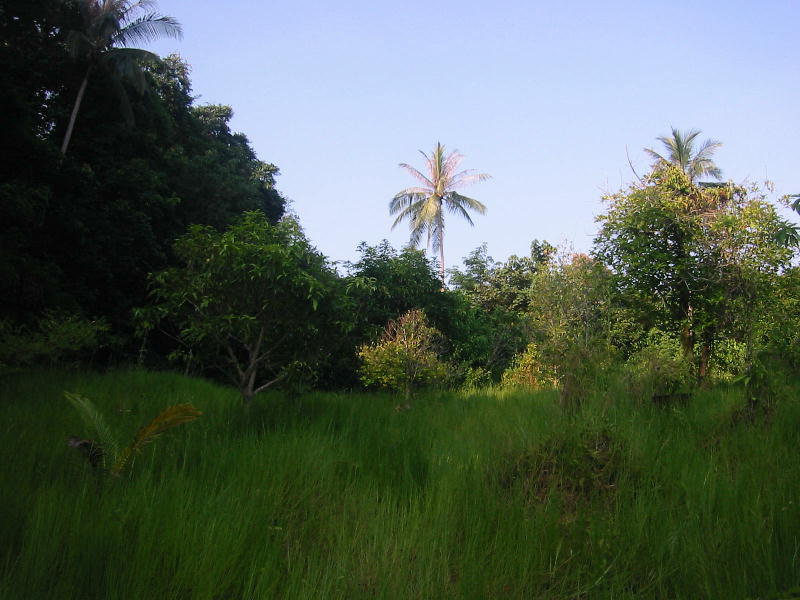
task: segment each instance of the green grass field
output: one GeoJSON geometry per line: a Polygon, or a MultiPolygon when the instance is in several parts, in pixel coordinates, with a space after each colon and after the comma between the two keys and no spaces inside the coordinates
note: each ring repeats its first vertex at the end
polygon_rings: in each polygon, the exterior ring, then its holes
{"type": "Polygon", "coordinates": [[[744,404],[743,391],[733,388],[701,391],[685,406],[671,409],[639,404],[625,396],[597,398],[571,416],[560,411],[554,393],[433,393],[416,398],[410,411],[397,412],[392,396],[357,394],[311,394],[297,398],[265,395],[246,414],[235,391],[171,374],[119,370],[104,375],[35,370],[0,378],[0,597],[43,599],[439,598],[670,599],[794,598],[800,583],[800,386],[782,385],[773,415],[738,419],[733,416],[744,404]],[[126,476],[98,479],[77,451],[65,445],[69,435],[93,436],[63,396],[65,390],[91,397],[123,441],[167,405],[190,401],[205,413],[199,420],[172,430],[144,450],[126,476]]]}

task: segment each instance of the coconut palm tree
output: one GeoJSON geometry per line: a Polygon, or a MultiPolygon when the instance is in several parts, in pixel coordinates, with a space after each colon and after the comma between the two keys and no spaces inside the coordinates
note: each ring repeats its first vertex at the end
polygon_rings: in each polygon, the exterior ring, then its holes
{"type": "Polygon", "coordinates": [[[174,18],[160,15],[152,11],[155,5],[155,0],[76,0],[83,20],[81,29],[68,31],[67,42],[72,57],[86,63],[86,70],[76,98],[61,148],[62,155],[66,153],[80,108],[92,71],[101,66],[108,66],[121,76],[130,79],[139,90],[144,90],[144,78],[139,66],[143,62],[158,61],[156,54],[127,46],[133,43],[146,43],[163,36],[178,38],[182,35],[181,26],[174,18]]]}
{"type": "Polygon", "coordinates": [[[445,280],[444,247],[444,213],[445,209],[466,219],[470,226],[474,224],[467,210],[471,210],[484,215],[487,207],[479,201],[461,194],[455,190],[472,183],[489,179],[490,175],[483,173],[477,174],[470,170],[457,171],[463,157],[456,149],[445,155],[445,147],[439,142],[430,156],[419,150],[426,162],[425,174],[404,162],[398,165],[406,170],[421,183],[421,186],[407,188],[395,195],[389,204],[390,215],[397,215],[392,227],[396,227],[401,221],[408,219],[411,233],[410,245],[417,246],[425,234],[427,238],[427,245],[440,253],[440,273],[443,287],[445,280]]]}
{"type": "Polygon", "coordinates": [[[673,127],[671,136],[661,136],[657,138],[664,146],[666,150],[666,157],[649,148],[644,149],[656,161],[654,167],[669,164],[679,167],[689,178],[693,183],[703,176],[709,176],[720,181],[722,172],[713,161],[712,156],[722,143],[716,140],[707,140],[695,151],[695,140],[702,133],[698,130],[693,130],[682,132],[673,127]]]}

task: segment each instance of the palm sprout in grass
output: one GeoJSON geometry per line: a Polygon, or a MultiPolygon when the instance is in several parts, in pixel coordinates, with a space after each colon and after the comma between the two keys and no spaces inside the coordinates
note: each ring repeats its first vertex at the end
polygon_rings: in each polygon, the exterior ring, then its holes
{"type": "MultiPolygon", "coordinates": [[[[619,401],[608,407],[591,397],[575,415],[564,414],[552,393],[492,392],[466,397],[433,393],[408,412],[396,413],[391,396],[317,393],[297,399],[280,398],[239,424],[222,419],[236,403],[236,392],[188,378],[162,374],[116,372],[59,380],[21,376],[0,389],[0,421],[24,443],[0,448],[0,458],[14,468],[0,469],[0,597],[83,598],[235,598],[498,597],[521,598],[784,598],[800,581],[798,564],[800,467],[795,457],[799,436],[800,403],[790,399],[778,405],[770,423],[731,422],[730,414],[746,401],[740,388],[700,391],[685,407],[666,409],[619,401]],[[170,466],[170,478],[148,469],[123,488],[111,485],[103,495],[92,494],[92,484],[58,476],[65,458],[51,441],[71,425],[51,419],[65,387],[97,399],[147,400],[147,409],[190,397],[215,416],[196,424],[202,433],[188,438],[185,451],[192,468],[170,466]],[[526,492],[523,479],[509,489],[498,484],[498,471],[557,442],[581,443],[583,432],[608,428],[621,469],[614,487],[566,509],[555,494],[538,498],[526,492]]],[[[79,401],[91,426],[102,419],[86,400],[79,401]]],[[[140,441],[151,439],[160,427],[140,429],[140,441]]]]}
{"type": "Polygon", "coordinates": [[[102,457],[103,467],[107,468],[107,456],[116,457],[119,453],[119,448],[116,438],[112,433],[105,419],[91,400],[83,396],[69,392],[64,392],[64,396],[77,411],[86,426],[95,431],[99,441],[100,448],[102,448],[102,457]]]}
{"type": "Polygon", "coordinates": [[[174,405],[166,408],[148,424],[138,430],[131,443],[118,454],[114,465],[111,470],[112,474],[120,474],[129,463],[132,457],[146,445],[152,442],[166,431],[179,425],[190,422],[198,418],[202,413],[190,403],[174,405]]]}
{"type": "Polygon", "coordinates": [[[120,475],[131,462],[136,453],[141,452],[142,448],[162,435],[167,430],[196,419],[203,413],[189,403],[177,404],[166,408],[147,424],[138,430],[131,443],[120,450],[115,438],[102,415],[88,398],[65,391],[64,396],[78,412],[86,424],[95,430],[100,441],[100,447],[103,466],[113,475],[120,475]],[[110,461],[106,457],[111,456],[110,461]]]}

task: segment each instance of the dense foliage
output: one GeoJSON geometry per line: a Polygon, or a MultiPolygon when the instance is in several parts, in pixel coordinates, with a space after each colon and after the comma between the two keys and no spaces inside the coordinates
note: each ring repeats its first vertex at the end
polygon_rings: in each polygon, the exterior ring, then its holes
{"type": "Polygon", "coordinates": [[[441,333],[428,325],[424,311],[415,308],[388,323],[380,340],[373,344],[362,346],[358,352],[363,364],[360,370],[361,380],[367,385],[374,385],[403,392],[406,400],[410,399],[413,386],[425,383],[434,384],[443,381],[446,375],[446,366],[439,359],[441,333]]]}
{"type": "Polygon", "coordinates": [[[384,394],[314,393],[293,397],[273,392],[245,415],[235,389],[169,373],[117,370],[103,374],[28,371],[5,379],[0,387],[0,421],[14,426],[14,443],[0,445],[0,555],[0,597],[77,599],[298,598],[471,598],[633,600],[649,599],[770,600],[796,598],[800,583],[797,555],[800,487],[798,382],[780,382],[776,411],[768,418],[746,412],[741,389],[703,390],[682,410],[655,410],[628,394],[586,403],[574,414],[559,410],[550,391],[481,391],[471,394],[439,392],[417,396],[410,410],[397,412],[397,398],[384,394]],[[62,397],[65,389],[91,399],[120,444],[131,441],[140,427],[169,404],[191,402],[204,416],[165,434],[118,478],[98,476],[78,450],[63,443],[70,436],[95,436],[62,397]]]}
{"type": "MultiPolygon", "coordinates": [[[[727,183],[712,157],[720,141],[699,142],[696,129],[660,137],[651,170],[607,198],[592,250],[581,254],[534,239],[527,254],[495,262],[484,243],[447,272],[444,267],[444,209],[468,219],[484,205],[454,190],[489,176],[456,171],[461,157],[438,143],[423,172],[402,164],[422,185],[399,192],[389,209],[410,223],[412,244],[427,236],[439,260],[417,249],[360,243],[358,260],[337,266],[314,247],[276,188],[277,166],[259,159],[245,134],[231,130],[232,107],[196,104],[187,63],[177,55],[159,59],[135,43],[181,32],[177,20],[157,14],[154,0],[0,0],[0,126],[7,149],[0,166],[0,419],[12,435],[0,451],[0,596],[42,598],[743,598],[795,598],[800,584],[798,482],[800,331],[800,230],[758,186],[727,183]]],[[[783,202],[800,213],[800,195],[783,202]]]]}
{"type": "Polygon", "coordinates": [[[213,367],[221,371],[237,386],[247,404],[260,392],[287,376],[287,367],[293,363],[312,361],[319,345],[315,339],[319,333],[317,322],[325,313],[317,309],[328,300],[335,279],[324,258],[312,248],[293,219],[285,218],[273,226],[260,211],[246,213],[221,234],[210,226],[195,225],[175,243],[175,252],[181,265],[155,274],[152,279],[152,308],[137,311],[144,333],[158,327],[178,343],[175,355],[189,362],[198,362],[207,369],[213,367]]]}
{"type": "Polygon", "coordinates": [[[692,358],[698,348],[698,376],[706,377],[715,344],[727,338],[748,344],[751,352],[756,348],[768,319],[778,276],[788,266],[792,252],[778,241],[780,221],[774,207],[765,201],[756,188],[747,189],[730,184],[710,187],[697,186],[677,168],[657,170],[642,183],[608,199],[609,211],[601,217],[602,226],[596,241],[596,255],[614,271],[621,301],[637,313],[640,322],[679,334],[686,356],[692,358]]]}
{"type": "MultiPolygon", "coordinates": [[[[608,198],[591,255],[576,254],[535,239],[527,255],[494,261],[483,244],[449,272],[450,289],[443,285],[443,256],[430,260],[422,250],[361,243],[359,259],[336,272],[304,236],[296,218],[283,218],[284,201],[275,186],[278,167],[259,160],[245,135],[231,131],[231,107],[195,104],[188,65],[178,55],[162,59],[131,47],[135,42],[181,32],[176,20],[151,12],[136,19],[140,5],[122,1],[46,0],[36,3],[8,0],[0,11],[0,81],[4,86],[0,115],[13,154],[0,165],[0,359],[3,365],[138,362],[161,366],[176,358],[185,370],[232,380],[248,400],[267,385],[350,389],[365,383],[364,349],[379,347],[387,326],[411,311],[422,311],[438,333],[437,352],[447,369],[434,379],[450,387],[493,384],[558,388],[563,405],[575,407],[590,396],[621,384],[664,398],[689,394],[699,382],[749,380],[766,364],[797,368],[799,286],[792,262],[798,232],[757,187],[702,181],[702,177],[722,178],[712,155],[721,142],[701,140],[694,129],[659,137],[663,150],[646,149],[654,161],[651,171],[608,198]],[[74,117],[74,132],[66,150],[66,129],[74,117]]],[[[400,192],[393,203],[399,221],[409,217],[415,243],[428,233],[435,250],[443,246],[443,205],[464,216],[468,207],[481,213],[483,205],[453,191],[461,185],[488,177],[457,170],[461,154],[445,152],[439,143],[422,171],[403,165],[422,185],[400,192]]]]}
{"type": "MultiPolygon", "coordinates": [[[[143,89],[118,75],[111,63],[102,62],[92,67],[91,85],[87,86],[68,153],[63,157],[59,149],[76,94],[92,56],[70,52],[70,41],[83,24],[82,2],[47,0],[40,2],[9,0],[0,9],[0,79],[4,92],[0,101],[0,125],[9,151],[0,168],[0,316],[30,325],[44,310],[60,310],[91,317],[106,317],[121,337],[130,333],[131,308],[145,303],[147,274],[172,264],[171,244],[191,223],[223,228],[242,211],[260,209],[274,221],[282,215],[284,202],[275,188],[276,167],[259,161],[245,136],[230,131],[231,108],[194,105],[187,64],[175,55],[162,61],[139,63],[144,85],[143,89]]],[[[125,339],[118,339],[121,351],[130,346],[125,339]]]]}

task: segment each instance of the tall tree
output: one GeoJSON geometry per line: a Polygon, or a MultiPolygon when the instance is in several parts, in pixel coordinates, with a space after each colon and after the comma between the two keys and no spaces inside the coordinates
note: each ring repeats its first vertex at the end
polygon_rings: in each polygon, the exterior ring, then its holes
{"type": "Polygon", "coordinates": [[[606,198],[609,210],[598,218],[601,228],[595,240],[595,254],[615,275],[617,290],[625,303],[636,311],[646,329],[654,326],[679,334],[685,356],[697,365],[698,379],[705,378],[715,342],[725,337],[745,342],[751,350],[760,334],[758,319],[770,297],[775,277],[788,265],[792,252],[776,241],[781,222],[774,207],[754,188],[744,188],[731,185],[708,187],[695,186],[678,167],[671,166],[648,175],[641,183],[606,198]],[[700,350],[699,363],[694,352],[700,350]]]}
{"type": "Polygon", "coordinates": [[[407,188],[396,194],[390,203],[390,214],[397,215],[392,227],[396,227],[401,221],[408,219],[411,232],[410,242],[414,246],[418,245],[423,236],[427,233],[427,244],[440,254],[440,275],[443,287],[445,282],[444,243],[444,209],[464,217],[470,225],[474,224],[467,210],[472,210],[484,215],[487,207],[477,200],[460,194],[456,190],[466,185],[488,179],[490,175],[483,173],[478,174],[470,170],[457,171],[463,157],[456,149],[445,155],[445,147],[439,142],[430,156],[420,151],[426,162],[426,174],[405,163],[400,163],[400,167],[404,168],[423,185],[407,188]]]}
{"type": "Polygon", "coordinates": [[[663,145],[666,152],[663,155],[650,148],[644,148],[646,152],[656,161],[654,167],[658,168],[667,165],[677,166],[694,184],[700,177],[708,176],[720,181],[722,172],[712,159],[713,155],[722,143],[716,140],[706,140],[699,147],[695,147],[696,138],[700,135],[701,130],[691,130],[682,132],[673,127],[670,136],[661,136],[657,138],[663,145]]]}
{"type": "Polygon", "coordinates": [[[180,25],[174,18],[160,15],[151,11],[155,4],[155,0],[78,0],[81,17],[81,28],[69,31],[67,38],[70,52],[74,58],[85,62],[85,73],[79,88],[61,148],[62,155],[66,154],[74,128],[75,123],[92,71],[105,65],[118,74],[131,80],[141,90],[144,85],[144,77],[139,67],[141,62],[150,62],[158,60],[156,54],[127,46],[133,43],[145,43],[162,36],[179,38],[182,33],[180,25]],[[143,15],[136,17],[136,13],[143,11],[143,15]]]}

